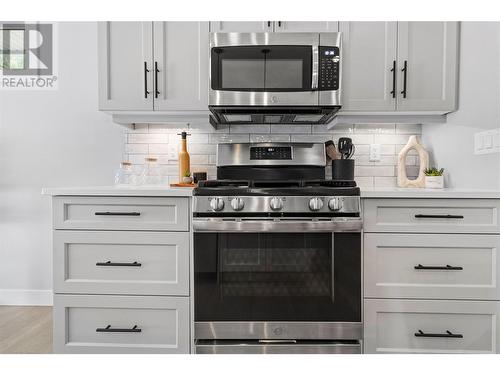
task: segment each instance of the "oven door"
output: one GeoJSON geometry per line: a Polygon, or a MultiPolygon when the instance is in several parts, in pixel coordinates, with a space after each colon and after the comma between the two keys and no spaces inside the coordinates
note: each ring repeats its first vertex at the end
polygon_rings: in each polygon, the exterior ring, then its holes
{"type": "Polygon", "coordinates": [[[211,37],[210,60],[210,89],[209,106],[281,106],[288,105],[317,106],[319,99],[318,89],[319,43],[319,34],[311,33],[270,34],[266,33],[212,33],[211,37]]]}
{"type": "Polygon", "coordinates": [[[361,234],[357,232],[338,232],[280,231],[276,232],[194,232],[194,278],[196,339],[293,339],[300,340],[361,339],[361,234]]]}

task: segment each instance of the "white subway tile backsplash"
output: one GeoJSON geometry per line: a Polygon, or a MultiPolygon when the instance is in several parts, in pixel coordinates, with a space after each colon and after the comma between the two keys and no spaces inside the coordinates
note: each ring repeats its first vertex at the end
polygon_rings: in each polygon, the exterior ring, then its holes
{"type": "Polygon", "coordinates": [[[271,133],[293,134],[301,133],[305,133],[309,134],[312,132],[311,127],[311,125],[294,125],[274,124],[276,125],[271,125],[271,133]]]}
{"type": "MultiPolygon", "coordinates": [[[[284,125],[278,124],[268,125],[264,124],[254,125],[222,125],[216,130],[209,124],[190,124],[183,127],[176,125],[141,125],[129,130],[125,138],[125,151],[124,158],[130,160],[136,169],[140,169],[146,156],[154,156],[158,157],[165,179],[172,183],[178,182],[178,160],[168,160],[169,144],[180,145],[180,131],[186,131],[192,135],[188,139],[188,148],[191,158],[191,172],[206,171],[209,178],[216,178],[216,144],[231,142],[321,142],[332,140],[337,144],[340,137],[348,137],[352,138],[356,148],[355,154],[356,164],[355,172],[357,184],[362,187],[383,187],[396,185],[397,167],[397,157],[400,150],[407,142],[410,134],[421,134],[421,125],[377,124],[338,125],[329,130],[325,125],[284,125]],[[369,158],[369,146],[372,142],[381,144],[381,161],[371,162],[369,158]]],[[[416,152],[410,152],[407,161],[407,174],[411,178],[418,174],[418,160],[416,152]]],[[[327,178],[332,177],[330,164],[325,170],[327,178]]]]}
{"type": "Polygon", "coordinates": [[[210,138],[209,143],[213,144],[222,143],[238,143],[249,142],[249,134],[210,134],[210,138]]]}
{"type": "Polygon", "coordinates": [[[290,135],[286,134],[250,134],[250,142],[289,142],[290,140],[290,135]]]}

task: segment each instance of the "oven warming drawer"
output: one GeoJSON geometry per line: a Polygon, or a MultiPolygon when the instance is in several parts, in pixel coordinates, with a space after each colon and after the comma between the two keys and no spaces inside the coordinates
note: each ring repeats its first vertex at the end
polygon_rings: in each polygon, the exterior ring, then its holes
{"type": "Polygon", "coordinates": [[[199,340],[196,344],[196,354],[361,354],[362,351],[360,343],[356,341],[295,341],[277,340],[273,342],[272,340],[267,341],[221,340],[199,340]]]}
{"type": "Polygon", "coordinates": [[[253,233],[258,232],[349,232],[360,232],[362,228],[362,218],[352,217],[354,218],[337,218],[330,220],[312,220],[262,219],[255,220],[245,219],[240,220],[215,218],[193,218],[193,231],[198,232],[249,232],[253,233]]]}

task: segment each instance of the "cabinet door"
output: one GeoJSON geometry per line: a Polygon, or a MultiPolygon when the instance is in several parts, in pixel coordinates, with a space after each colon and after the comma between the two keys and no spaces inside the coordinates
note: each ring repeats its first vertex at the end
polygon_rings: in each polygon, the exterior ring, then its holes
{"type": "Polygon", "coordinates": [[[133,110],[153,110],[153,76],[152,71],[153,51],[152,22],[99,22],[98,27],[98,59],[99,109],[108,111],[133,110]]]}
{"type": "Polygon", "coordinates": [[[274,23],[276,32],[337,32],[339,29],[337,21],[314,21],[310,22],[302,21],[278,21],[274,23]]]}
{"type": "Polygon", "coordinates": [[[253,21],[249,22],[227,21],[210,21],[210,32],[272,32],[274,21],[253,21]]]}
{"type": "Polygon", "coordinates": [[[154,22],[154,111],[181,110],[206,110],[208,105],[208,66],[209,48],[208,41],[209,27],[208,22],[154,22]]]}
{"type": "Polygon", "coordinates": [[[459,27],[458,22],[398,22],[398,65],[399,75],[397,111],[404,111],[422,110],[429,111],[451,111],[456,110],[458,69],[458,35],[459,27]],[[406,77],[406,91],[405,88],[405,75],[406,77]]]}
{"type": "Polygon", "coordinates": [[[342,111],[394,111],[396,102],[395,95],[395,75],[392,70],[396,62],[397,34],[397,22],[341,22],[339,27],[342,34],[342,45],[341,54],[343,55],[342,74],[343,100],[342,111]]]}

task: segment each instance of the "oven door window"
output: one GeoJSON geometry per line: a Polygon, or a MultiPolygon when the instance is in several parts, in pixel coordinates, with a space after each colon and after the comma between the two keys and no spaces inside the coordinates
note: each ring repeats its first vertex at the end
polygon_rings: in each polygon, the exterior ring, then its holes
{"type": "Polygon", "coordinates": [[[312,83],[312,46],[242,46],[240,47],[213,47],[211,53],[211,84],[213,90],[237,91],[275,91],[279,92],[296,91],[310,91],[312,83]]]}
{"type": "Polygon", "coordinates": [[[360,321],[361,301],[361,277],[360,234],[302,233],[235,233],[217,234],[195,233],[195,321],[360,321]]]}

